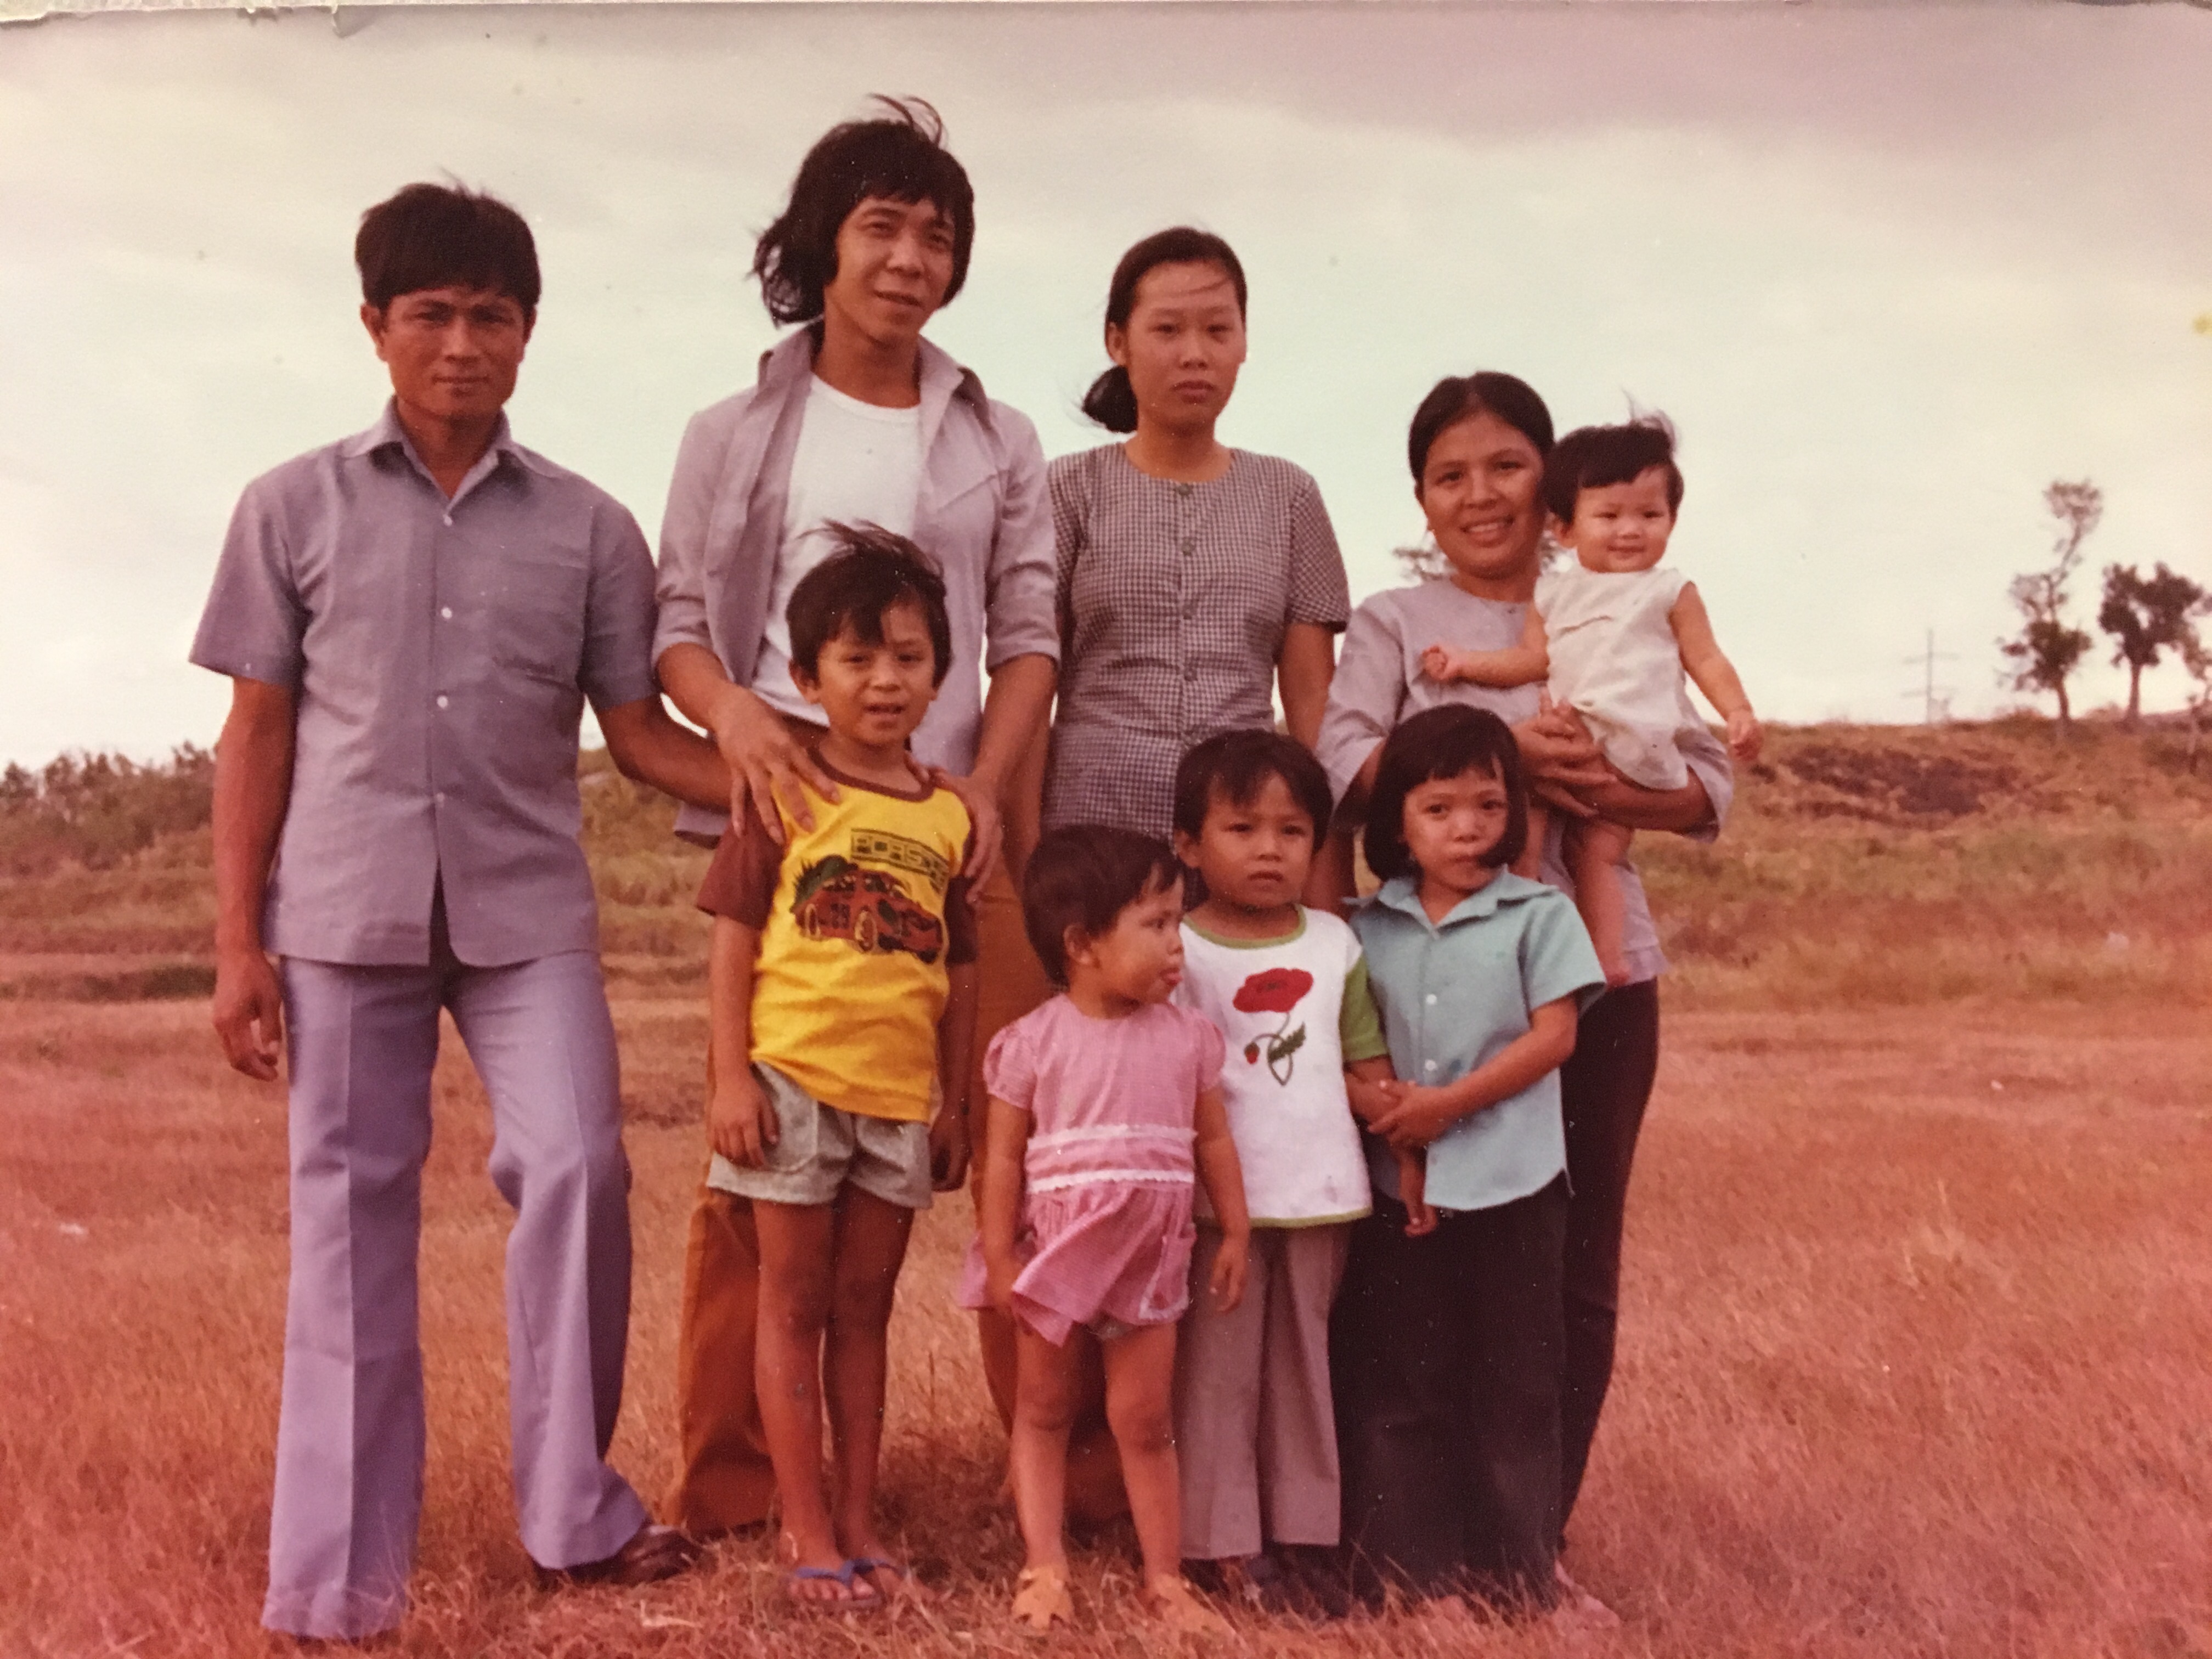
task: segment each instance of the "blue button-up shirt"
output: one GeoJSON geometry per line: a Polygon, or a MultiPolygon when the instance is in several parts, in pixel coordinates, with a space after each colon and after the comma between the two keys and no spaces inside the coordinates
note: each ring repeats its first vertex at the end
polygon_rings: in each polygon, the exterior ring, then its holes
{"type": "Polygon", "coordinates": [[[289,461],[248,485],[234,517],[191,656],[213,672],[285,686],[297,695],[295,771],[264,918],[264,945],[277,954],[354,965],[427,963],[434,886],[442,882],[453,949],[462,962],[494,966],[597,945],[596,905],[582,850],[576,768],[581,707],[613,708],[658,695],[651,668],[654,572],[644,537],[629,512],[602,490],[514,442],[502,417],[492,444],[449,501],[431,478],[390,408],[368,431],[289,461]]]}
{"type": "MultiPolygon", "coordinates": [[[[1602,971],[1574,903],[1557,890],[1504,871],[1437,922],[1430,921],[1410,878],[1389,880],[1353,917],[1398,1077],[1419,1085],[1445,1086],[1479,1066],[1529,1030],[1532,1010],[1568,996],[1584,1007],[1605,988],[1602,971]]],[[[1559,1077],[1555,1069],[1519,1092],[1462,1119],[1428,1147],[1426,1197],[1440,1209],[1470,1210],[1495,1206],[1540,1190],[1566,1167],[1559,1077]]],[[[1399,1197],[1395,1160],[1379,1141],[1368,1138],[1370,1176],[1380,1189],[1399,1197]]]]}

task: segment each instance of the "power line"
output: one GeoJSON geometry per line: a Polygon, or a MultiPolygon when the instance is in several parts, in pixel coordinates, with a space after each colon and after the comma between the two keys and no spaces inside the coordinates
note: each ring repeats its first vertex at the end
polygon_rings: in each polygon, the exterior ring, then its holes
{"type": "Polygon", "coordinates": [[[1934,678],[1936,664],[1940,660],[1955,660],[1957,653],[1936,651],[1933,630],[1931,627],[1927,632],[1923,653],[1903,659],[1907,665],[1922,666],[1923,670],[1923,682],[1921,687],[1899,694],[1905,696],[1922,698],[1923,704],[1923,722],[1934,726],[1948,718],[1950,699],[1954,694],[1954,688],[1938,688],[1934,678]]]}

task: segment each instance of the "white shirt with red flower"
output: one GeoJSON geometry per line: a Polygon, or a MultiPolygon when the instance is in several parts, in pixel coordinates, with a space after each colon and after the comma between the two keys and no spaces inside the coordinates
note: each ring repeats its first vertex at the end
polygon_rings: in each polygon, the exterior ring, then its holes
{"type": "Polygon", "coordinates": [[[1388,1050],[1379,1047],[1347,1056],[1345,1041],[1347,995],[1363,1006],[1353,1011],[1352,1028],[1376,1031],[1358,942],[1347,924],[1324,912],[1305,909],[1297,933],[1267,940],[1230,939],[1183,923],[1184,975],[1173,1000],[1211,1019],[1224,1036],[1225,1052],[1221,1080],[1253,1225],[1296,1227],[1351,1221],[1369,1213],[1371,1205],[1367,1171],[1344,1081],[1345,1063],[1388,1050]]]}

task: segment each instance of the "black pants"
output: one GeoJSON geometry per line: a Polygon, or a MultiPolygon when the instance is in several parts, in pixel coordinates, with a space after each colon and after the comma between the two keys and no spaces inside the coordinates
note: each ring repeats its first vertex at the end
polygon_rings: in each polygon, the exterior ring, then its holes
{"type": "Polygon", "coordinates": [[[1571,1512],[1580,1489],[1613,1367],[1625,1206],[1635,1148],[1656,1074],[1659,1045],[1659,1003],[1656,980],[1608,991],[1581,1017],[1575,1053],[1560,1073],[1568,1165],[1573,1191],[1567,1214],[1564,1267],[1565,1377],[1561,1400],[1561,1526],[1571,1512]]]}
{"type": "Polygon", "coordinates": [[[1538,1192],[1499,1206],[1446,1217],[1428,1237],[1406,1238],[1403,1206],[1377,1194],[1376,1214],[1356,1224],[1332,1328],[1332,1358],[1343,1471],[1345,1532],[1360,1588],[1371,1595],[1383,1581],[1401,1583],[1419,1595],[1469,1589],[1502,1602],[1549,1606],[1560,1524],[1561,1261],[1569,1200],[1563,1178],[1538,1192]]]}

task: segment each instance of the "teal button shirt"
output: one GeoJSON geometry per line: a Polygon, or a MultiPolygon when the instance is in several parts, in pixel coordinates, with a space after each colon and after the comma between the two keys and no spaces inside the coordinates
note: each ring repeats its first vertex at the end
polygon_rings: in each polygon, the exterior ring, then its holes
{"type": "MultiPolygon", "coordinates": [[[[1571,900],[1557,890],[1504,871],[1434,924],[1420,904],[1415,879],[1401,877],[1389,882],[1353,916],[1398,1077],[1421,1085],[1444,1086],[1480,1066],[1528,1030],[1533,1009],[1571,995],[1584,1008],[1604,990],[1603,975],[1586,930],[1571,900]]],[[[1428,1147],[1426,1198],[1439,1208],[1462,1211],[1497,1206],[1540,1190],[1566,1167],[1559,1075],[1554,1070],[1516,1094],[1462,1118],[1428,1147]]],[[[1398,1198],[1395,1164],[1381,1141],[1368,1137],[1370,1174],[1377,1188],[1398,1198]]]]}

